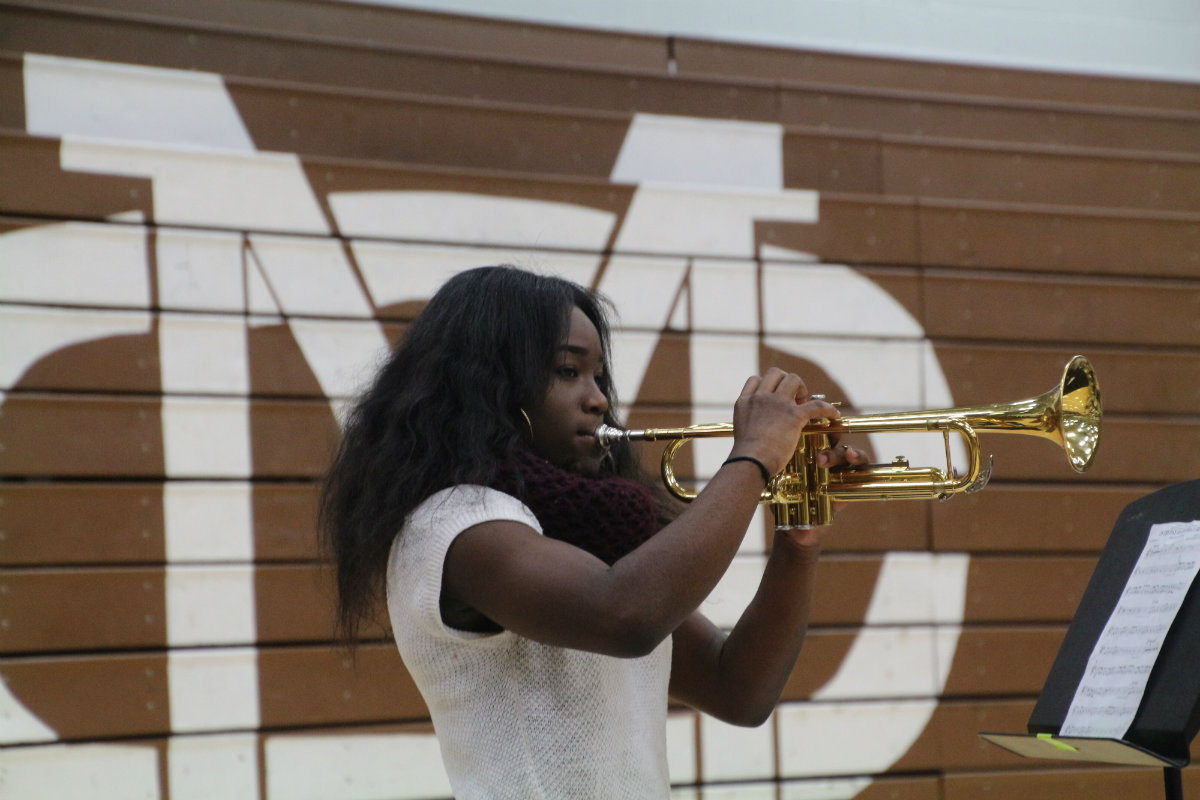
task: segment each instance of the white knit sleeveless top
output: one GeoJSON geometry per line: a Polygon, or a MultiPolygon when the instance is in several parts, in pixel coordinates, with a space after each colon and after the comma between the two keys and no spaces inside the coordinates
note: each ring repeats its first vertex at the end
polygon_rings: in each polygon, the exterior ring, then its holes
{"type": "Polygon", "coordinates": [[[392,548],[387,577],[388,608],[399,652],[428,706],[456,800],[667,799],[670,787],[665,752],[665,730],[671,649],[669,636],[650,656],[622,659],[542,644],[506,631],[489,635],[448,628],[441,619],[439,605],[444,557],[455,536],[470,527],[491,520],[513,520],[542,531],[532,512],[514,497],[483,486],[459,486],[433,494],[414,511],[392,548]]]}

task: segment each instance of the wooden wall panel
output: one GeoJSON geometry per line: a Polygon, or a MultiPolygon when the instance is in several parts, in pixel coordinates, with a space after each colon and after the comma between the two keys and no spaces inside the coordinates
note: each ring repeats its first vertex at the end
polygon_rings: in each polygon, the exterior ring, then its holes
{"type": "Polygon", "coordinates": [[[923,550],[928,549],[932,529],[931,510],[929,503],[913,502],[904,506],[901,514],[894,503],[854,503],[843,509],[839,514],[839,527],[837,535],[831,538],[827,546],[830,551],[865,552],[923,550]]]}
{"type": "Polygon", "coordinates": [[[965,601],[964,619],[976,622],[1019,624],[1024,623],[1068,623],[1072,617],[1096,563],[1095,557],[1053,555],[1042,557],[1003,556],[972,557],[965,601]]]}
{"type": "Polygon", "coordinates": [[[914,142],[884,141],[882,158],[885,192],[892,194],[1005,202],[1193,212],[1200,210],[1200,161],[1192,157],[1167,158],[1157,154],[1130,156],[1120,151],[1087,153],[1065,148],[1004,148],[979,144],[963,146],[948,142],[939,146],[927,139],[914,142]]]}
{"type": "Polygon", "coordinates": [[[1185,346],[1195,342],[1200,334],[1200,292],[1190,283],[1143,282],[1132,280],[1065,280],[1052,277],[978,273],[969,277],[931,270],[925,276],[926,329],[931,335],[953,339],[1000,339],[1014,341],[1072,341],[1084,346],[1094,343],[1163,346],[1185,346]],[[1126,313],[1132,308],[1139,309],[1137,314],[1126,313]],[[1046,300],[1054,312],[1047,313],[1046,300]]]}
{"type": "Polygon", "coordinates": [[[1132,486],[1003,483],[977,494],[934,504],[932,515],[934,549],[947,551],[992,552],[1094,552],[1102,549],[1111,531],[1112,524],[1125,506],[1147,493],[1144,488],[1132,486]]]}
{"type": "Polygon", "coordinates": [[[996,206],[952,207],[939,202],[926,202],[921,205],[920,229],[921,241],[927,248],[922,254],[923,263],[956,267],[1022,269],[1069,273],[1187,278],[1194,275],[1200,259],[1200,233],[1194,215],[1149,215],[1131,211],[1055,209],[1043,214],[1034,209],[996,206]],[[1130,269],[1136,253],[1136,269],[1130,269]]]}
{"type": "Polygon", "coordinates": [[[982,449],[994,457],[995,467],[993,474],[999,479],[1022,481],[1035,480],[1060,483],[1070,481],[1093,483],[1109,482],[1163,484],[1182,482],[1195,473],[1192,457],[1200,428],[1193,418],[1174,419],[1167,424],[1158,419],[1108,418],[1102,424],[1101,444],[1097,450],[1098,463],[1081,476],[1072,472],[1062,451],[1046,442],[1037,442],[1031,437],[996,434],[983,437],[982,449]],[[1120,453],[1122,458],[1113,458],[1112,453],[1120,453]]]}
{"type": "Polygon", "coordinates": [[[1085,349],[1099,376],[1105,410],[1121,414],[1139,413],[1188,415],[1200,407],[1200,364],[1189,349],[1162,349],[1088,344],[1085,348],[1078,342],[1062,348],[999,345],[975,342],[939,341],[937,346],[940,363],[949,381],[954,385],[956,398],[967,406],[1030,397],[1052,387],[1064,364],[1074,352],[1071,347],[1085,349]]]}
{"type": "MultiPolygon", "coordinates": [[[[6,446],[0,464],[0,475],[16,476],[97,477],[112,475],[135,478],[160,477],[166,474],[163,452],[160,402],[152,399],[94,396],[81,398],[63,395],[14,394],[5,399],[8,410],[22,425],[0,426],[6,446]]],[[[206,414],[237,419],[249,415],[254,438],[250,445],[253,456],[253,475],[266,478],[309,478],[323,474],[338,432],[326,403],[282,400],[255,402],[249,406],[233,399],[182,398],[170,404],[193,435],[202,435],[193,420],[206,414]]],[[[233,466],[229,470],[195,461],[172,470],[173,477],[245,477],[244,468],[233,466]]]]}
{"type": "Polygon", "coordinates": [[[760,221],[761,240],[802,253],[821,252],[830,260],[855,264],[890,263],[1062,273],[1128,275],[1131,252],[1136,251],[1146,276],[1187,278],[1195,273],[1200,239],[1194,215],[1101,211],[1067,208],[1039,208],[935,200],[909,201],[856,195],[823,194],[820,220],[812,226],[760,221]]]}
{"type": "MultiPolygon", "coordinates": [[[[855,796],[864,800],[933,800],[939,796],[939,791],[938,783],[935,779],[926,777],[907,777],[905,778],[887,778],[876,781],[855,796]]],[[[785,782],[783,791],[788,791],[785,782]]]]}
{"type": "Polygon", "coordinates": [[[134,649],[161,646],[166,642],[166,603],[163,575],[160,570],[58,570],[14,571],[0,575],[0,585],[6,596],[6,625],[0,638],[0,649],[7,653],[134,649]],[[106,609],[104,614],[90,613],[97,608],[106,609]]]}
{"type": "MultiPolygon", "coordinates": [[[[978,800],[998,796],[1018,796],[1032,800],[1053,800],[1064,797],[1137,796],[1150,796],[1163,792],[1162,777],[1156,769],[1128,769],[1094,768],[1089,770],[1059,769],[1034,775],[1006,772],[994,772],[948,776],[943,783],[945,800],[978,800]]],[[[1200,787],[1200,776],[1192,769],[1184,772],[1184,793],[1189,794],[1200,787]]]]}
{"type": "MultiPolygon", "coordinates": [[[[255,656],[247,650],[234,653],[232,658],[257,664],[261,707],[250,709],[244,720],[258,719],[264,730],[310,726],[319,723],[368,723],[428,717],[427,709],[404,669],[393,644],[363,645],[353,658],[328,647],[260,648],[255,656]]],[[[62,740],[107,739],[134,736],[158,736],[177,730],[170,722],[170,665],[163,656],[133,653],[127,655],[12,658],[5,660],[5,675],[12,687],[50,717],[62,740]]],[[[212,697],[215,705],[225,698],[212,697]]],[[[201,652],[200,661],[211,657],[201,652]]],[[[229,727],[245,728],[246,723],[229,727]]]]}
{"type": "Polygon", "coordinates": [[[827,192],[879,195],[883,193],[883,138],[871,133],[843,131],[834,133],[808,127],[793,126],[784,129],[783,150],[785,185],[812,188],[827,192]]]}
{"type": "MultiPolygon", "coordinates": [[[[1054,445],[1027,437],[980,435],[996,466],[987,491],[949,500],[851,504],[828,536],[817,580],[813,629],[772,722],[740,732],[676,708],[669,735],[682,796],[716,791],[785,798],[822,782],[860,800],[964,800],[996,794],[1159,796],[1149,773],[1025,761],[978,739],[979,730],[1021,731],[1119,510],[1160,486],[1200,475],[1200,119],[1197,86],[866,57],[579,30],[317,0],[211,0],[181,5],[138,0],[0,1],[0,404],[0,673],[5,691],[0,774],[55,797],[86,777],[89,796],[291,796],[302,786],[323,796],[448,796],[424,706],[381,621],[353,656],[333,644],[329,571],[315,537],[316,495],[344,403],[446,275],[462,266],[510,261],[561,271],[611,294],[618,307],[622,389],[631,425],[675,425],[724,417],[746,373],[774,364],[803,373],[812,388],[844,401],[844,411],[988,404],[1028,398],[1051,388],[1071,354],[1087,354],[1100,376],[1106,415],[1095,468],[1077,476],[1054,445]]],[[[772,537],[766,513],[704,611],[730,625],[755,584],[772,537]]],[[[680,475],[711,474],[714,449],[682,455],[680,475]]],[[[896,455],[889,440],[860,441],[878,461],[896,455]]]]}
{"type": "MultiPolygon", "coordinates": [[[[997,630],[992,628],[966,626],[960,633],[950,680],[943,690],[943,697],[976,697],[986,695],[1036,695],[1049,670],[1066,630],[1063,626],[997,630]]],[[[835,673],[853,643],[854,633],[849,631],[815,630],[811,635],[784,692],[784,701],[797,701],[811,698],[835,673]]],[[[890,687],[880,686],[878,697],[889,691],[890,687]]]]}
{"type": "Polygon", "coordinates": [[[0,485],[0,529],[5,533],[0,539],[0,563],[9,566],[55,566],[69,564],[163,562],[166,556],[163,535],[163,493],[161,484],[40,482],[5,482],[0,485]]]}
{"type": "MultiPolygon", "coordinates": [[[[258,640],[273,642],[325,642],[334,638],[334,619],[331,600],[335,594],[332,574],[327,566],[316,568],[306,565],[273,565],[255,570],[255,584],[258,640]]],[[[374,630],[371,636],[387,635],[387,630],[374,630]]]]}
{"type": "MultiPolygon", "coordinates": [[[[56,480],[52,482],[7,482],[0,485],[0,563],[10,566],[54,566],[96,564],[164,564],[167,560],[167,545],[164,538],[164,482],[108,481],[79,482],[56,480]]],[[[218,482],[185,484],[184,492],[215,495],[217,506],[233,504],[242,495],[250,498],[255,562],[311,561],[319,557],[315,526],[318,486],[312,481],[294,482],[275,481],[254,483],[225,480],[218,482]]]]}
{"type": "Polygon", "coordinates": [[[1014,764],[1015,758],[1012,754],[988,744],[978,737],[979,731],[1008,730],[1020,730],[1033,704],[1022,700],[968,700],[940,703],[930,723],[930,745],[935,748],[932,759],[943,759],[968,770],[993,769],[1014,764]]]}
{"type": "Polygon", "coordinates": [[[615,160],[629,120],[628,115],[566,114],[465,101],[449,102],[378,93],[354,94],[341,90],[315,92],[305,87],[299,89],[237,85],[229,87],[240,112],[260,149],[330,157],[531,173],[604,176],[615,160]],[[286,114],[289,128],[281,129],[274,122],[286,114]]]}
{"type": "Polygon", "coordinates": [[[823,258],[835,262],[854,264],[920,264],[922,242],[917,224],[917,208],[910,200],[860,195],[833,195],[826,193],[821,196],[819,218],[815,223],[802,225],[765,221],[757,223],[757,236],[761,242],[801,253],[821,253],[823,258]]]}
{"type": "Polygon", "coordinates": [[[256,561],[267,562],[275,561],[312,560],[321,556],[316,533],[316,521],[319,489],[315,483],[278,483],[256,484],[253,488],[253,523],[256,561]]]}
{"type": "MultiPolygon", "coordinates": [[[[250,0],[241,3],[228,0],[206,0],[183,7],[168,8],[149,0],[75,0],[57,13],[74,12],[85,20],[97,17],[140,20],[174,28],[207,28],[242,31],[251,46],[278,37],[307,43],[318,33],[336,40],[370,44],[381,49],[412,48],[487,54],[494,57],[545,60],[560,64],[611,64],[614,58],[633,67],[661,67],[662,42],[657,37],[599,32],[558,26],[531,25],[512,21],[352,4],[349,8],[320,0],[250,0]]],[[[19,9],[37,9],[41,4],[27,0],[5,3],[19,9]]],[[[59,28],[50,28],[48,34],[56,34],[59,28]]],[[[59,44],[57,36],[48,41],[59,44]]]]}
{"type": "Polygon", "coordinates": [[[94,396],[79,398],[57,395],[13,394],[5,398],[5,415],[0,421],[5,446],[0,461],[0,476],[82,476],[95,477],[114,474],[133,476],[162,475],[164,470],[158,400],[94,396]]]}
{"type": "Polygon", "coordinates": [[[152,323],[148,314],[114,311],[66,310],[43,307],[0,306],[0,330],[15,353],[19,343],[44,343],[39,335],[52,329],[56,340],[78,342],[56,349],[52,358],[42,358],[3,388],[18,384],[25,390],[48,392],[86,391],[100,393],[122,392],[155,393],[161,390],[158,341],[150,330],[152,323]],[[133,330],[144,329],[146,333],[111,334],[112,330],[133,330]]]}
{"type": "Polygon", "coordinates": [[[121,176],[84,174],[60,171],[59,141],[47,138],[16,135],[12,131],[0,130],[0,156],[5,164],[8,178],[0,187],[4,211],[8,214],[32,215],[43,219],[22,221],[24,225],[44,224],[44,219],[102,219],[112,214],[131,211],[137,212],[147,219],[153,219],[153,197],[148,179],[121,176]]]}
{"type": "MultiPolygon", "coordinates": [[[[167,676],[167,659],[165,655],[137,653],[96,656],[21,658],[5,659],[3,667],[8,689],[28,707],[36,708],[41,719],[62,741],[103,740],[114,737],[160,735],[169,729],[169,690],[167,676]]],[[[5,743],[25,743],[19,735],[5,743]]]]}
{"type": "Polygon", "coordinates": [[[427,718],[428,712],[422,699],[405,671],[393,643],[362,646],[352,658],[341,652],[324,647],[308,647],[261,650],[259,660],[264,728],[282,728],[308,726],[330,720],[361,722],[386,722],[427,718]]]}
{"type": "Polygon", "coordinates": [[[1036,628],[967,628],[961,632],[949,678],[943,691],[945,695],[957,697],[1002,696],[1027,696],[1037,694],[1050,670],[1066,630],[1058,627],[1036,628]]]}
{"type": "Polygon", "coordinates": [[[1024,103],[981,102],[977,100],[929,95],[862,93],[849,90],[786,87],[781,93],[780,119],[783,123],[844,130],[875,130],[887,135],[973,140],[1007,141],[1086,148],[1108,148],[1195,153],[1195,116],[1185,113],[1123,113],[1117,110],[1024,103]]]}
{"type": "Polygon", "coordinates": [[[674,42],[678,70],[682,74],[694,74],[731,79],[781,79],[791,82],[801,81],[858,88],[912,90],[937,94],[1066,102],[1104,107],[1142,107],[1194,111],[1200,99],[1200,93],[1194,85],[1181,82],[1161,82],[1028,70],[1012,70],[995,67],[890,58],[861,58],[850,54],[799,51],[795,49],[680,37],[674,42]]]}

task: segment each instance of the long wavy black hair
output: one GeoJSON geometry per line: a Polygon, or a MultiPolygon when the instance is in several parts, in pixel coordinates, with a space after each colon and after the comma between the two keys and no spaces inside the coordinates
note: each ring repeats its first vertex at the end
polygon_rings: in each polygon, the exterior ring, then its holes
{"type": "MultiPolygon", "coordinates": [[[[380,611],[388,553],[408,514],[428,496],[446,487],[461,484],[493,485],[519,448],[528,444],[528,427],[520,409],[539,405],[548,390],[558,349],[567,336],[572,308],[579,307],[598,330],[605,357],[610,351],[608,304],[600,295],[569,281],[505,266],[470,269],[451,278],[434,295],[347,416],[344,433],[323,486],[319,523],[323,542],[335,565],[339,637],[352,645],[363,623],[380,611]]],[[[605,469],[628,477],[643,478],[628,447],[616,446],[605,469]]],[[[617,403],[610,380],[600,386],[610,402],[604,422],[617,425],[613,410],[617,403]]]]}

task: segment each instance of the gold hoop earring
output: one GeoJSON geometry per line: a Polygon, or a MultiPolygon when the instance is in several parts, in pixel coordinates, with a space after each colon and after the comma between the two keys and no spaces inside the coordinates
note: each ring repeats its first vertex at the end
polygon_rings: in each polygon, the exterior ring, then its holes
{"type": "Polygon", "coordinates": [[[534,436],[533,431],[533,426],[530,418],[526,411],[522,408],[518,406],[518,410],[523,418],[527,426],[530,436],[530,440],[532,441],[534,436]]]}

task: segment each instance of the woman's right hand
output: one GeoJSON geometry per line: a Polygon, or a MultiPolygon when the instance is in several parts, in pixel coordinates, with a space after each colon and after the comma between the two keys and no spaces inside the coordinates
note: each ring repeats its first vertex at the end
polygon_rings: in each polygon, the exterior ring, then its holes
{"type": "Polygon", "coordinates": [[[837,419],[840,415],[836,408],[822,399],[810,395],[803,381],[798,375],[774,368],[759,376],[752,376],[746,382],[735,404],[734,411],[734,443],[730,457],[749,456],[761,461],[773,475],[782,470],[795,452],[802,429],[814,418],[837,419]]]}

